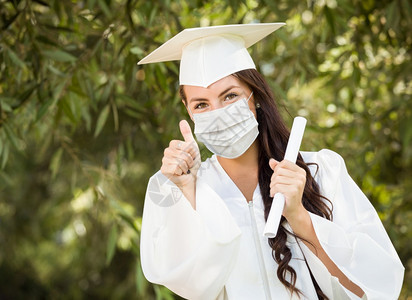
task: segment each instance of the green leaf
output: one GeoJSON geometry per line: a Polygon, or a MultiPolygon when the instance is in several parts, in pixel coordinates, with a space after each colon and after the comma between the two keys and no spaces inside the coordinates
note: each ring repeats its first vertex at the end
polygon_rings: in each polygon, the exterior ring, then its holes
{"type": "Polygon", "coordinates": [[[114,128],[115,132],[117,132],[119,128],[119,121],[118,110],[117,106],[114,102],[112,104],[112,108],[114,124],[114,128]]]}
{"type": "Polygon", "coordinates": [[[63,111],[68,118],[73,122],[71,123],[76,123],[77,121],[77,120],[74,114],[71,106],[67,97],[64,97],[66,98],[59,102],[59,106],[63,111]]]}
{"type": "Polygon", "coordinates": [[[136,46],[132,48],[131,47],[130,51],[132,54],[139,55],[143,55],[145,53],[140,47],[136,46]]]}
{"type": "Polygon", "coordinates": [[[62,93],[66,85],[67,81],[67,79],[59,83],[54,90],[53,97],[53,101],[54,99],[56,103],[59,100],[62,93]]]}
{"type": "Polygon", "coordinates": [[[111,17],[111,13],[110,8],[109,8],[104,0],[98,0],[98,4],[104,13],[107,17],[111,17]]]}
{"type": "Polygon", "coordinates": [[[111,94],[113,90],[113,81],[109,79],[109,81],[105,84],[102,92],[101,95],[100,99],[103,101],[107,101],[107,100],[111,94]]]}
{"type": "Polygon", "coordinates": [[[332,35],[336,35],[335,31],[335,24],[334,17],[331,11],[327,5],[325,5],[324,8],[324,12],[328,23],[331,29],[332,33],[332,35]]]}
{"type": "Polygon", "coordinates": [[[84,120],[84,124],[88,133],[91,131],[92,123],[91,116],[88,108],[83,108],[81,115],[83,120],[84,120]]]}
{"type": "Polygon", "coordinates": [[[404,118],[406,119],[402,120],[400,125],[401,141],[402,141],[404,150],[410,149],[410,148],[412,144],[412,118],[404,118]]]}
{"type": "Polygon", "coordinates": [[[51,162],[49,168],[51,170],[52,174],[52,179],[54,179],[60,167],[62,154],[63,154],[63,148],[59,148],[54,154],[52,157],[51,162]]]}
{"type": "Polygon", "coordinates": [[[93,10],[93,9],[95,5],[96,0],[87,0],[87,6],[89,10],[93,10]]]}
{"type": "Polygon", "coordinates": [[[1,165],[1,167],[2,171],[5,167],[7,163],[9,154],[9,147],[8,145],[4,145],[3,147],[1,165]]]}
{"type": "Polygon", "coordinates": [[[37,35],[36,37],[36,41],[37,41],[44,44],[53,46],[54,47],[58,47],[58,45],[55,41],[44,35],[37,35]]]}
{"type": "Polygon", "coordinates": [[[276,93],[285,100],[286,100],[287,102],[288,98],[286,93],[278,83],[274,81],[273,83],[272,81],[272,85],[276,93]]]}
{"type": "Polygon", "coordinates": [[[7,50],[8,55],[14,64],[15,64],[21,68],[25,68],[26,66],[24,62],[9,48],[7,50]]]}
{"type": "Polygon", "coordinates": [[[3,127],[8,138],[11,143],[16,150],[18,150],[20,149],[19,144],[18,146],[19,141],[14,132],[12,131],[7,123],[5,123],[4,122],[3,127]]]}
{"type": "Polygon", "coordinates": [[[139,112],[145,114],[143,113],[147,113],[145,109],[140,102],[126,95],[120,94],[121,95],[116,95],[116,100],[122,104],[126,104],[128,106],[132,107],[139,112]]]}
{"type": "Polygon", "coordinates": [[[11,107],[8,103],[2,102],[0,102],[1,109],[4,111],[8,112],[12,112],[12,108],[11,107]]]}
{"type": "Polygon", "coordinates": [[[28,84],[28,88],[21,93],[18,97],[20,103],[24,103],[32,94],[39,85],[34,83],[30,83],[32,84],[28,84]]]}
{"type": "Polygon", "coordinates": [[[118,235],[118,229],[116,224],[113,224],[110,231],[108,240],[107,245],[106,265],[109,265],[112,260],[113,257],[115,252],[118,235]]]}
{"type": "Polygon", "coordinates": [[[43,50],[42,53],[45,56],[56,61],[67,62],[74,62],[78,59],[77,58],[69,53],[62,50],[43,50]]]}
{"type": "Polygon", "coordinates": [[[140,262],[137,262],[136,265],[135,272],[136,286],[137,294],[143,297],[145,296],[145,292],[147,288],[148,282],[144,276],[143,272],[142,271],[140,262]]]}
{"type": "Polygon", "coordinates": [[[138,233],[139,233],[138,229],[135,224],[134,221],[133,217],[128,214],[124,212],[119,212],[118,214],[122,220],[126,222],[131,228],[132,229],[138,233]]]}
{"type": "Polygon", "coordinates": [[[408,24],[412,24],[412,6],[410,2],[410,0],[402,0],[402,11],[405,15],[406,17],[405,19],[408,24]]]}
{"type": "Polygon", "coordinates": [[[13,183],[13,179],[6,173],[2,171],[0,171],[0,183],[1,181],[6,185],[7,185],[11,186],[13,183]]]}
{"type": "Polygon", "coordinates": [[[149,19],[148,25],[151,26],[154,20],[156,15],[157,15],[157,7],[154,7],[153,11],[152,9],[151,11],[149,19]]]}
{"type": "Polygon", "coordinates": [[[68,78],[67,77],[61,81],[54,89],[53,94],[53,98],[50,99],[44,102],[41,106],[37,112],[36,119],[37,120],[41,119],[46,112],[48,112],[49,108],[50,107],[54,107],[60,98],[60,97],[66,86],[68,78]]]}
{"type": "Polygon", "coordinates": [[[117,154],[116,156],[117,174],[119,176],[121,176],[122,172],[122,162],[124,158],[125,151],[124,150],[124,145],[122,144],[120,144],[118,148],[117,154]]]}
{"type": "Polygon", "coordinates": [[[37,120],[41,119],[43,115],[47,112],[49,108],[56,100],[54,99],[50,99],[46,101],[41,105],[41,106],[37,112],[36,119],[37,120]]]}
{"type": "Polygon", "coordinates": [[[353,74],[354,82],[355,80],[356,84],[359,84],[361,76],[361,72],[359,68],[356,64],[353,64],[353,74]]]}
{"type": "Polygon", "coordinates": [[[155,295],[156,293],[156,299],[169,300],[174,300],[174,298],[172,293],[170,290],[163,286],[158,285],[154,285],[155,295]]]}
{"type": "Polygon", "coordinates": [[[385,26],[387,29],[391,28],[395,30],[396,32],[400,18],[399,4],[398,1],[392,1],[392,3],[388,6],[387,13],[387,24],[385,24],[385,26]]]}
{"type": "Polygon", "coordinates": [[[106,105],[102,110],[98,118],[94,135],[94,137],[97,137],[101,131],[105,124],[109,113],[109,109],[110,109],[109,105],[106,105]]]}
{"type": "Polygon", "coordinates": [[[61,77],[66,77],[66,74],[62,72],[58,69],[49,64],[47,67],[50,71],[57,75],[61,77]]]}

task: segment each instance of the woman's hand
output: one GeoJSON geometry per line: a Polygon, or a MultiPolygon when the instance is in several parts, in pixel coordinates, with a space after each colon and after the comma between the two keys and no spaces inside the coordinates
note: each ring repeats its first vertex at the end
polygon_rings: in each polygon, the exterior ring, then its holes
{"type": "Polygon", "coordinates": [[[271,178],[270,189],[270,196],[273,197],[277,193],[282,193],[285,197],[285,204],[283,212],[283,216],[289,221],[294,218],[299,217],[302,213],[306,211],[302,203],[302,197],[306,181],[306,171],[290,161],[284,160],[280,163],[273,158],[269,160],[269,165],[274,172],[271,178]]]}
{"type": "Polygon", "coordinates": [[[183,120],[179,123],[180,130],[184,140],[172,140],[164,151],[164,155],[162,160],[161,173],[178,186],[191,203],[194,208],[195,206],[195,188],[197,172],[200,166],[201,160],[198,146],[193,136],[190,126],[187,121],[183,120]]]}

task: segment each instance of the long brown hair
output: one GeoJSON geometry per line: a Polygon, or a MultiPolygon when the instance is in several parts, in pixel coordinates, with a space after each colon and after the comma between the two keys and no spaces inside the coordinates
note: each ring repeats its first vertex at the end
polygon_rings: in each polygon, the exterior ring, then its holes
{"type": "MultiPolygon", "coordinates": [[[[258,178],[262,199],[263,197],[265,221],[267,219],[272,203],[273,198],[270,195],[270,182],[273,172],[268,163],[270,158],[274,158],[278,161],[283,160],[290,132],[286,126],[275,103],[273,95],[267,83],[259,72],[254,69],[247,69],[232,74],[241,81],[248,85],[253,92],[255,103],[259,103],[260,107],[256,109],[259,133],[258,138],[259,147],[258,164],[258,178]]],[[[277,275],[278,279],[288,288],[291,294],[296,293],[300,296],[301,292],[296,286],[297,272],[288,264],[292,258],[291,251],[286,244],[287,234],[295,235],[287,230],[281,225],[275,238],[268,239],[268,243],[272,250],[272,256],[278,264],[277,275]],[[286,279],[288,272],[290,275],[290,282],[286,279]]],[[[296,164],[306,171],[306,182],[302,199],[303,206],[310,212],[330,220],[332,215],[332,210],[323,200],[328,200],[319,193],[319,187],[309,171],[308,165],[303,160],[302,156],[299,154],[296,164]]],[[[320,289],[313,277],[312,277],[319,299],[327,299],[320,289]]],[[[182,99],[186,102],[183,86],[180,86],[180,94],[182,99]]],[[[286,219],[282,216],[281,223],[286,219]]]]}

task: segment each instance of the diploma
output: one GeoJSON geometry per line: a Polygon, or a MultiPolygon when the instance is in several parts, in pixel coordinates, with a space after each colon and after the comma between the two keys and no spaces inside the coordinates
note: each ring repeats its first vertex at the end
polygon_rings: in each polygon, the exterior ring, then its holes
{"type": "MultiPolygon", "coordinates": [[[[296,163],[297,158],[302,139],[306,124],[306,119],[302,117],[295,117],[292,127],[289,139],[286,150],[284,159],[294,163],[296,163]]],[[[276,193],[273,199],[272,205],[270,210],[264,231],[264,236],[269,238],[273,238],[276,236],[284,207],[285,203],[285,196],[281,193],[276,193]]]]}

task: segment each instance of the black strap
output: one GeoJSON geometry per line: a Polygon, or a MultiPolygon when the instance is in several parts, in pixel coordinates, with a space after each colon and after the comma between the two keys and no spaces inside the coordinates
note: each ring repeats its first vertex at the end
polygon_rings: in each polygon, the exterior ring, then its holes
{"type": "Polygon", "coordinates": [[[319,300],[329,300],[329,299],[323,292],[317,282],[309,266],[303,251],[299,242],[296,236],[295,235],[295,239],[300,249],[304,259],[306,265],[310,274],[311,279],[313,284],[315,288],[315,290],[319,300]]]}

